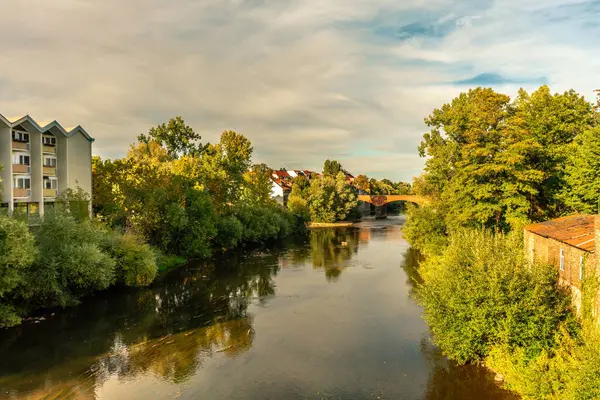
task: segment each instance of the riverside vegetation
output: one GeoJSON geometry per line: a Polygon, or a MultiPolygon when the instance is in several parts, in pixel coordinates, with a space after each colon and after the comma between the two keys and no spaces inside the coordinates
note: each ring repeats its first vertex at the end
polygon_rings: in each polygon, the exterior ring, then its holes
{"type": "MultiPolygon", "coordinates": [[[[351,216],[356,203],[357,189],[347,184],[341,165],[336,161],[325,161],[323,175],[304,182],[294,182],[294,192],[291,197],[288,210],[271,199],[271,170],[266,164],[252,164],[253,148],[250,141],[242,135],[231,131],[224,132],[217,144],[201,144],[199,135],[177,117],[140,135],[123,159],[110,160],[92,159],[93,187],[93,220],[88,215],[89,195],[80,191],[64,190],[54,207],[49,206],[38,227],[32,229],[17,215],[0,217],[0,327],[16,326],[23,318],[42,308],[61,307],[77,304],[82,297],[115,285],[128,286],[146,286],[153,282],[159,271],[181,265],[192,259],[205,259],[215,250],[228,250],[244,244],[262,243],[302,231],[308,220],[334,222],[351,216]]],[[[386,185],[375,180],[367,181],[376,190],[386,185]]]]}
{"type": "Polygon", "coordinates": [[[462,94],[430,115],[425,121],[432,131],[424,135],[419,151],[427,158],[425,172],[413,182],[414,193],[431,197],[431,205],[421,208],[411,208],[404,231],[406,239],[426,257],[420,267],[420,282],[415,296],[422,305],[435,342],[448,357],[459,363],[483,363],[502,376],[507,387],[527,399],[600,399],[600,336],[593,320],[594,299],[599,287],[594,265],[586,266],[582,291],[582,313],[576,317],[570,301],[570,294],[558,285],[558,273],[554,267],[541,264],[530,265],[524,256],[522,229],[525,224],[579,212],[596,211],[600,182],[600,171],[597,167],[600,151],[600,126],[595,105],[573,91],[552,95],[548,87],[543,86],[530,95],[522,89],[514,100],[491,89],[478,88],[462,94]]]}

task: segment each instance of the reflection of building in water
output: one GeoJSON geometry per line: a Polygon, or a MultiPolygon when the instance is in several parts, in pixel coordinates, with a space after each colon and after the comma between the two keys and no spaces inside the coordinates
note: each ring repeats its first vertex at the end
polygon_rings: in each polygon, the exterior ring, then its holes
{"type": "Polygon", "coordinates": [[[359,242],[362,243],[366,243],[370,241],[371,237],[371,230],[369,229],[361,229],[359,233],[359,242]]]}

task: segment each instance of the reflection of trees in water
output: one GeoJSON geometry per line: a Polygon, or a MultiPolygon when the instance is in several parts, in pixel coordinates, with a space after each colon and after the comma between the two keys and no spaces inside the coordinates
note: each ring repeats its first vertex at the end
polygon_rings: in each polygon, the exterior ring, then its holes
{"type": "Polygon", "coordinates": [[[334,282],[338,279],[342,272],[349,264],[350,259],[358,251],[359,235],[359,230],[351,228],[340,228],[336,229],[313,229],[310,233],[310,239],[311,259],[313,267],[317,269],[323,268],[328,281],[334,282]]]}
{"type": "Polygon", "coordinates": [[[422,279],[419,272],[419,266],[423,259],[423,257],[419,251],[411,247],[405,252],[402,267],[408,277],[407,282],[411,287],[410,291],[410,295],[414,297],[416,293],[417,286],[422,283],[422,279]]]}
{"type": "Polygon", "coordinates": [[[239,253],[224,256],[209,264],[179,269],[165,276],[152,288],[108,292],[86,300],[80,307],[65,310],[41,324],[23,326],[3,332],[0,336],[0,351],[4,355],[0,362],[0,389],[2,393],[13,392],[16,397],[29,394],[34,398],[93,398],[94,386],[112,376],[131,378],[137,375],[150,373],[175,382],[181,382],[192,376],[204,358],[217,352],[233,357],[246,351],[251,347],[254,336],[252,317],[248,312],[248,307],[253,301],[261,305],[276,293],[273,279],[278,269],[278,254],[269,252],[256,252],[245,256],[241,263],[239,253]]]}
{"type": "Polygon", "coordinates": [[[495,382],[491,373],[483,368],[470,365],[459,366],[445,358],[437,347],[432,344],[428,338],[422,338],[420,346],[421,352],[431,367],[424,399],[429,400],[452,400],[456,399],[473,400],[478,400],[482,399],[491,400],[510,400],[517,399],[517,397],[499,387],[495,382]]]}

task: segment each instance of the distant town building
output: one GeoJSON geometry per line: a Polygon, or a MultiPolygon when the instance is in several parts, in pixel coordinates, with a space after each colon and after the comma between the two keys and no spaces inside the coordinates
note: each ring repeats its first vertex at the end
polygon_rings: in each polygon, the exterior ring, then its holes
{"type": "MultiPolygon", "coordinates": [[[[596,269],[597,263],[596,249],[600,247],[600,216],[586,215],[574,215],[534,224],[524,227],[524,242],[527,255],[531,262],[539,261],[553,265],[559,270],[559,284],[570,287],[573,298],[573,302],[578,311],[581,307],[581,283],[584,278],[586,267],[596,269]]],[[[596,298],[595,311],[598,317],[598,302],[596,298]]]]}
{"type": "Polygon", "coordinates": [[[91,159],[93,138],[80,126],[72,128],[64,128],[56,121],[48,123],[37,122],[28,115],[17,118],[7,118],[0,114],[0,163],[3,167],[1,174],[3,185],[2,206],[13,212],[17,207],[29,214],[43,214],[45,205],[54,202],[59,193],[68,188],[81,188],[91,196],[92,185],[91,159]]]}
{"type": "MultiPolygon", "coordinates": [[[[287,200],[292,188],[292,180],[299,176],[305,176],[309,181],[313,178],[322,175],[316,172],[308,170],[274,170],[271,175],[272,183],[271,197],[277,201],[281,205],[287,205],[287,200]]],[[[346,174],[346,182],[351,185],[354,181],[355,177],[345,170],[341,170],[346,174]]]]}

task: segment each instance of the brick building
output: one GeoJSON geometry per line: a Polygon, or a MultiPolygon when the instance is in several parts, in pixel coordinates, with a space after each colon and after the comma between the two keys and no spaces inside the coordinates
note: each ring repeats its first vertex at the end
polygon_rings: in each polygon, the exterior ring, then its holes
{"type": "MultiPolygon", "coordinates": [[[[559,283],[571,288],[574,304],[578,311],[581,307],[581,283],[587,268],[589,274],[590,268],[597,268],[596,253],[596,247],[600,245],[600,216],[586,215],[572,215],[524,227],[524,242],[527,255],[530,261],[541,261],[555,266],[559,271],[559,283]]],[[[598,305],[597,299],[596,310],[598,305]]]]}

